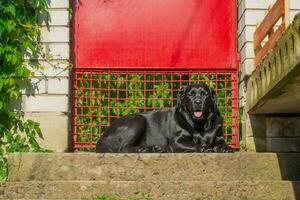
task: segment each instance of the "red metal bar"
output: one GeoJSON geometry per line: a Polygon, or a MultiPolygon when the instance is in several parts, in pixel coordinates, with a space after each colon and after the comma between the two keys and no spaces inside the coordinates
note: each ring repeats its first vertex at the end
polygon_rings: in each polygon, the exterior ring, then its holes
{"type": "Polygon", "coordinates": [[[237,24],[236,0],[224,0],[220,1],[204,0],[199,1],[195,0],[118,0],[114,1],[100,0],[85,0],[83,1],[74,1],[75,7],[73,49],[75,66],[73,80],[72,113],[73,117],[72,124],[74,147],[78,149],[95,147],[95,143],[112,121],[119,117],[130,113],[141,112],[175,106],[176,96],[181,87],[190,83],[205,82],[214,86],[219,97],[219,108],[224,118],[224,134],[228,143],[235,148],[239,148],[238,117],[238,91],[237,74],[239,67],[236,36],[237,24]]]}
{"type": "Polygon", "coordinates": [[[112,1],[102,0],[83,0],[76,4],[75,17],[77,26],[76,31],[76,68],[96,68],[103,66],[108,69],[130,69],[134,68],[145,69],[157,69],[166,68],[170,69],[199,68],[203,68],[208,66],[213,69],[235,69],[234,62],[236,58],[237,41],[236,36],[237,25],[236,14],[236,0],[142,0],[116,0],[112,1]]]}
{"type": "Polygon", "coordinates": [[[75,69],[74,88],[75,92],[73,108],[74,118],[73,123],[74,129],[74,144],[75,148],[79,148],[95,147],[95,142],[103,133],[112,121],[124,115],[129,113],[149,111],[155,109],[160,109],[164,107],[171,107],[175,105],[176,97],[177,93],[183,85],[201,82],[206,82],[215,86],[216,91],[219,96],[219,108],[224,118],[224,134],[228,143],[235,148],[239,148],[238,122],[237,113],[238,115],[237,94],[237,71],[219,70],[220,71],[210,70],[173,70],[169,71],[155,70],[97,70],[75,69]],[[101,96],[95,96],[96,93],[101,96]]]}

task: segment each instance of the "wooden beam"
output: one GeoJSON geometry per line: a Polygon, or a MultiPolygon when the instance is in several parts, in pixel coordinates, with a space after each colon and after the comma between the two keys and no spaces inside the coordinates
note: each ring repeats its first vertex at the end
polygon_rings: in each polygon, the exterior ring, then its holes
{"type": "Polygon", "coordinates": [[[283,32],[285,31],[289,24],[289,9],[290,1],[288,0],[277,0],[273,6],[268,8],[268,12],[266,16],[260,24],[255,31],[253,36],[254,38],[254,42],[255,62],[255,66],[256,66],[260,63],[263,58],[274,46],[276,42],[280,37],[283,32]],[[278,29],[274,32],[274,28],[279,19],[283,19],[282,20],[281,24],[278,29]],[[267,36],[268,36],[268,40],[264,46],[261,44],[266,37],[267,36]]]}
{"type": "Polygon", "coordinates": [[[254,49],[256,49],[268,34],[273,27],[277,22],[284,14],[285,10],[285,0],[277,0],[273,7],[270,10],[264,19],[254,33],[254,49]]]}
{"type": "Polygon", "coordinates": [[[256,53],[255,60],[255,66],[257,66],[268,52],[275,46],[276,41],[280,38],[281,34],[285,31],[285,26],[283,23],[275,32],[264,46],[256,53]]]}

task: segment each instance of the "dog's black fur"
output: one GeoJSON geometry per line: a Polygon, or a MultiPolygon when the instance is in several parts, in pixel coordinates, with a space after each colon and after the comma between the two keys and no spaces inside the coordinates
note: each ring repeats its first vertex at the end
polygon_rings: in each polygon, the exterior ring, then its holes
{"type": "Polygon", "coordinates": [[[96,152],[116,152],[133,153],[178,152],[233,152],[232,148],[226,145],[222,130],[222,124],[223,120],[217,108],[217,99],[215,91],[203,83],[199,83],[183,87],[179,93],[177,99],[177,106],[173,108],[142,113],[122,117],[114,121],[98,142],[96,148],[96,152]]]}

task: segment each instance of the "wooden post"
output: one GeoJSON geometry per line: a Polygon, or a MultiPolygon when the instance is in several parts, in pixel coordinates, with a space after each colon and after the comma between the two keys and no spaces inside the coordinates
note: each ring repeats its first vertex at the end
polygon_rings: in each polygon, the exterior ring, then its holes
{"type": "Polygon", "coordinates": [[[290,0],[284,0],[284,9],[283,22],[285,25],[286,30],[289,25],[290,21],[290,11],[289,13],[290,7],[290,0]]]}
{"type": "Polygon", "coordinates": [[[268,12],[264,19],[263,20],[256,29],[253,36],[254,38],[255,66],[257,66],[268,52],[273,48],[276,42],[280,37],[282,33],[286,30],[289,24],[289,10],[290,4],[289,0],[277,0],[273,6],[268,8],[268,12]],[[281,25],[275,30],[274,28],[276,24],[281,18],[282,20],[281,25]],[[261,44],[266,37],[267,36],[268,36],[268,40],[264,46],[261,44]]]}

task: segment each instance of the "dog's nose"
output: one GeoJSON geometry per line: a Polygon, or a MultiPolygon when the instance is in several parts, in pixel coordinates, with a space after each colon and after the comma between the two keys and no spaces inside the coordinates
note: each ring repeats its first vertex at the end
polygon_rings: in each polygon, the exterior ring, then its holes
{"type": "Polygon", "coordinates": [[[198,99],[196,100],[195,101],[196,104],[201,104],[201,100],[198,99]]]}

